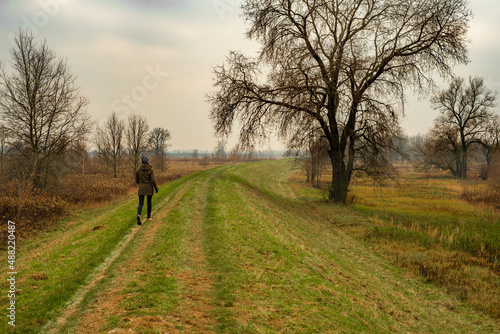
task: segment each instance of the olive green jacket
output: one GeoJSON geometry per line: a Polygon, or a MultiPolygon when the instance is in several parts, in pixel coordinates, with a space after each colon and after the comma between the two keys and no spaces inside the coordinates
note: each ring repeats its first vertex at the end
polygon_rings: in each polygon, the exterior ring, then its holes
{"type": "Polygon", "coordinates": [[[138,195],[140,196],[153,195],[153,190],[159,191],[155,179],[154,172],[151,166],[148,164],[143,163],[136,171],[136,182],[139,186],[138,187],[138,195]]]}

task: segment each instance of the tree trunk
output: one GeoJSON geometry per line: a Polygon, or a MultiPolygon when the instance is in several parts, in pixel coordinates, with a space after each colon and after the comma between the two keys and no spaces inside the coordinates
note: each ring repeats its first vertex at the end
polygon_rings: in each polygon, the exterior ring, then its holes
{"type": "Polygon", "coordinates": [[[114,173],[113,177],[116,178],[117,178],[117,165],[116,158],[113,164],[113,173],[114,173]]]}
{"type": "Polygon", "coordinates": [[[455,177],[462,178],[463,172],[462,168],[463,168],[462,160],[462,156],[460,152],[458,150],[454,152],[455,158],[455,167],[454,171],[450,168],[452,172],[452,173],[455,177]]]}
{"type": "Polygon", "coordinates": [[[467,151],[465,147],[462,152],[462,159],[461,163],[462,167],[462,173],[461,178],[463,179],[467,179],[467,162],[468,164],[467,157],[467,151]]]}
{"type": "Polygon", "coordinates": [[[40,156],[38,152],[34,151],[31,156],[31,162],[32,166],[33,166],[31,171],[32,175],[30,177],[32,178],[34,186],[37,188],[41,188],[42,184],[42,176],[43,170],[41,161],[40,156]]]}
{"type": "Polygon", "coordinates": [[[316,178],[316,173],[317,169],[315,164],[314,155],[312,155],[311,158],[311,183],[314,185],[316,178]]]}
{"type": "Polygon", "coordinates": [[[42,170],[41,165],[39,162],[37,165],[36,163],[34,167],[33,180],[33,185],[37,188],[41,188],[42,178],[42,170]]]}
{"type": "Polygon", "coordinates": [[[163,174],[164,170],[164,151],[162,151],[160,155],[160,170],[163,174]]]}
{"type": "Polygon", "coordinates": [[[482,173],[482,176],[484,180],[487,180],[489,176],[491,170],[492,160],[492,156],[491,151],[487,150],[489,151],[486,154],[486,167],[484,173],[482,173]]]}
{"type": "Polygon", "coordinates": [[[336,152],[332,150],[328,151],[332,166],[332,180],[329,191],[329,198],[331,202],[342,204],[346,203],[349,184],[349,179],[347,178],[347,174],[345,168],[340,152],[336,152]]]}
{"type": "Polygon", "coordinates": [[[309,182],[310,180],[310,167],[311,165],[309,159],[307,159],[304,164],[306,173],[306,182],[309,182]]]}
{"type": "Polygon", "coordinates": [[[133,172],[134,176],[136,171],[139,167],[139,153],[137,152],[138,153],[134,153],[134,159],[133,172]]]}

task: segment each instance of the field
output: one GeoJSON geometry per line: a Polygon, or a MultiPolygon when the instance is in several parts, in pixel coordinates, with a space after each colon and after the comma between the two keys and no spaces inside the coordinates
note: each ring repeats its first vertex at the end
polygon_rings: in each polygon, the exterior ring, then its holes
{"type": "MultiPolygon", "coordinates": [[[[362,177],[353,179],[350,195],[351,207],[366,219],[341,226],[342,230],[374,246],[376,250],[388,255],[399,265],[410,268],[415,274],[423,276],[428,282],[435,282],[444,287],[458,298],[495,317],[500,320],[500,212],[492,206],[470,204],[460,198],[463,191],[471,186],[471,182],[462,181],[444,174],[419,172],[408,166],[399,166],[396,180],[390,180],[380,183],[362,177]]],[[[297,172],[292,177],[292,186],[306,198],[323,199],[326,192],[303,185],[301,173],[297,172]]],[[[324,180],[320,188],[326,189],[329,180],[324,180]]],[[[474,184],[475,189],[485,184],[474,184]]]]}
{"type": "MultiPolygon", "coordinates": [[[[56,223],[53,229],[20,243],[16,249],[16,291],[16,328],[11,328],[5,319],[0,325],[0,332],[27,333],[369,333],[500,333],[498,311],[498,264],[494,255],[498,253],[499,215],[491,210],[472,206],[457,199],[458,186],[451,180],[410,174],[400,185],[389,184],[382,186],[383,202],[379,189],[365,180],[357,180],[353,189],[353,207],[333,205],[325,202],[323,192],[306,185],[287,159],[247,164],[222,166],[198,172],[161,186],[156,219],[139,227],[134,222],[135,196],[128,197],[110,205],[78,212],[56,223]],[[454,286],[448,273],[457,269],[456,280],[477,288],[449,294],[447,288],[454,286]],[[493,297],[474,303],[469,295],[486,288],[493,297]],[[456,264],[447,269],[443,259],[456,264]]],[[[5,294],[0,297],[0,305],[7,305],[8,300],[5,294]]],[[[4,280],[3,292],[9,290],[4,280]]]]}

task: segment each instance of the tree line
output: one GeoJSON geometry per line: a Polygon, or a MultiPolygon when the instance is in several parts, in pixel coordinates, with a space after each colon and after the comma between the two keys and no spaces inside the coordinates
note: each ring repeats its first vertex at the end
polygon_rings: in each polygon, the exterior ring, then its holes
{"type": "Polygon", "coordinates": [[[3,177],[9,179],[30,175],[36,187],[42,188],[70,173],[88,173],[107,172],[116,178],[125,166],[134,171],[138,166],[142,154],[151,154],[160,171],[164,170],[170,132],[163,128],[155,128],[150,131],[147,119],[139,115],[130,115],[126,121],[120,120],[115,113],[108,117],[102,126],[97,126],[87,113],[88,100],[79,90],[76,84],[76,76],[70,72],[70,67],[65,59],[58,58],[55,52],[48,47],[46,41],[37,44],[33,34],[25,31],[19,31],[10,53],[11,57],[10,62],[0,62],[0,111],[2,118],[0,125],[0,172],[3,177]],[[91,146],[97,147],[92,154],[91,146]],[[124,159],[129,161],[127,167],[124,159]]]}
{"type": "Polygon", "coordinates": [[[156,163],[162,173],[165,169],[166,154],[168,147],[168,141],[172,138],[168,129],[157,127],[149,131],[149,126],[147,120],[144,116],[133,114],[128,117],[127,122],[120,120],[116,113],[112,113],[101,127],[97,128],[95,140],[98,155],[102,157],[107,165],[111,167],[113,175],[116,178],[123,162],[121,157],[126,157],[133,171],[139,167],[142,155],[149,155],[153,156],[153,163],[156,163]]]}
{"type": "MultiPolygon", "coordinates": [[[[384,169],[372,162],[359,162],[355,170],[359,170],[377,177],[387,177],[394,171],[390,167],[390,163],[399,162],[411,162],[418,168],[426,170],[431,169],[445,171],[458,178],[476,177],[484,180],[488,179],[493,169],[500,169],[500,116],[495,110],[497,96],[495,92],[487,88],[483,78],[475,77],[463,78],[455,77],[450,84],[449,88],[436,92],[430,99],[431,106],[440,113],[427,133],[410,136],[402,134],[399,138],[395,139],[391,151],[386,156],[387,162],[384,169]],[[469,175],[472,168],[476,174],[469,175]]],[[[318,187],[320,183],[322,175],[327,168],[328,162],[328,143],[320,132],[311,132],[308,139],[302,149],[297,151],[289,151],[288,154],[296,157],[305,171],[307,181],[318,187]]]]}

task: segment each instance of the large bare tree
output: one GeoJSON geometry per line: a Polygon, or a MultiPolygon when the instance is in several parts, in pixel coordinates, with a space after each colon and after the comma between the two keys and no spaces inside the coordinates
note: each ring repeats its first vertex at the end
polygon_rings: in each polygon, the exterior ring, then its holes
{"type": "Polygon", "coordinates": [[[139,166],[141,156],[145,154],[148,150],[149,142],[149,126],[145,117],[133,114],[128,117],[128,125],[126,131],[126,137],[128,156],[132,164],[134,173],[139,166]]]}
{"type": "Polygon", "coordinates": [[[259,58],[248,58],[237,52],[231,52],[226,64],[215,69],[215,85],[218,89],[207,97],[211,105],[211,117],[215,123],[216,132],[222,136],[230,134],[235,119],[241,124],[239,139],[241,145],[251,147],[258,138],[266,138],[270,128],[275,129],[292,146],[300,147],[298,143],[308,138],[307,129],[321,129],[328,143],[328,153],[332,168],[332,180],[329,191],[330,200],[345,203],[352,172],[357,168],[358,154],[363,154],[363,161],[381,161],[381,158],[366,155],[380,155],[393,144],[393,139],[399,135],[398,116],[404,100],[404,89],[408,84],[421,89],[431,82],[431,72],[449,74],[453,65],[467,62],[466,35],[471,14],[465,0],[245,0],[243,6],[243,17],[251,24],[246,36],[261,43],[259,58]]]}
{"type": "Polygon", "coordinates": [[[96,145],[100,156],[105,160],[106,164],[112,168],[113,172],[113,178],[117,177],[122,155],[124,148],[125,122],[119,119],[114,111],[107,119],[105,123],[102,127],[98,127],[96,134],[96,145]]]}
{"type": "Polygon", "coordinates": [[[43,185],[42,175],[46,174],[51,162],[83,134],[90,131],[90,122],[85,110],[88,103],[87,99],[81,95],[75,82],[76,78],[70,71],[69,66],[65,60],[57,57],[54,51],[50,50],[45,42],[37,44],[32,33],[20,31],[15,40],[15,44],[11,52],[11,71],[6,70],[4,62],[0,67],[0,105],[2,117],[6,126],[12,130],[13,140],[13,150],[26,160],[26,164],[34,173],[34,182],[37,187],[43,185]]]}
{"type": "Polygon", "coordinates": [[[474,77],[467,81],[462,78],[453,79],[448,89],[438,92],[431,100],[435,109],[440,111],[440,115],[436,119],[430,133],[430,154],[427,158],[429,164],[433,164],[438,167],[450,170],[454,176],[467,179],[468,161],[471,147],[482,143],[486,145],[490,136],[489,132],[494,130],[489,128],[495,123],[491,108],[495,106],[496,94],[486,87],[482,78],[474,77]]]}

